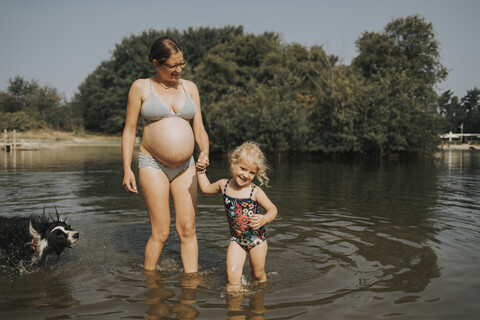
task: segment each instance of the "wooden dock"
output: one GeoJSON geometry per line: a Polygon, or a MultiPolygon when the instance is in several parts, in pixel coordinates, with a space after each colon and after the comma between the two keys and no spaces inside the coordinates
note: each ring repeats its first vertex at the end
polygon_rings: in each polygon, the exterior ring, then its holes
{"type": "Polygon", "coordinates": [[[16,151],[39,150],[39,148],[37,144],[36,144],[34,140],[30,140],[28,141],[22,138],[19,142],[16,137],[16,130],[13,130],[13,133],[12,138],[8,138],[8,134],[6,129],[4,129],[4,133],[2,141],[0,143],[0,149],[7,152],[16,151]]]}

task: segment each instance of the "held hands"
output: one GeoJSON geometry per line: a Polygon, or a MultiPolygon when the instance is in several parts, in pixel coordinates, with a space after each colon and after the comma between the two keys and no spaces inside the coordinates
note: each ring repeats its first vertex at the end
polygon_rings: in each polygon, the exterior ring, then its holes
{"type": "Polygon", "coordinates": [[[201,152],[198,158],[196,165],[197,172],[202,173],[204,173],[205,172],[207,167],[209,164],[209,159],[208,155],[203,152],[201,152]]]}
{"type": "Polygon", "coordinates": [[[137,187],[136,184],[135,177],[132,171],[131,170],[126,172],[125,173],[123,183],[123,184],[125,188],[128,192],[137,193],[138,193],[137,187]]]}

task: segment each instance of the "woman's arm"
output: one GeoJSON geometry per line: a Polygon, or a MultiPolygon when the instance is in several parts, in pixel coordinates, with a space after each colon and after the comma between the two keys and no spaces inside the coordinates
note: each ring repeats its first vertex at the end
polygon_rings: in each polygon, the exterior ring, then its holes
{"type": "Polygon", "coordinates": [[[195,104],[196,108],[196,113],[192,123],[193,130],[195,137],[196,142],[199,148],[200,152],[198,159],[198,163],[199,167],[205,169],[209,164],[209,138],[207,133],[204,127],[201,109],[200,102],[199,92],[197,86],[193,82],[189,81],[185,81],[190,96],[195,104]]]}
{"type": "Polygon", "coordinates": [[[250,219],[250,225],[253,229],[257,229],[264,225],[273,221],[276,217],[278,213],[277,207],[274,205],[265,193],[261,188],[257,187],[258,190],[255,195],[257,203],[265,209],[265,214],[261,214],[255,215],[250,219]]]}
{"type": "Polygon", "coordinates": [[[126,116],[126,120],[121,140],[123,164],[124,176],[123,184],[127,191],[134,193],[138,193],[137,187],[134,174],[131,168],[132,157],[136,136],[136,131],[138,119],[140,113],[142,101],[142,88],[141,80],[136,80],[132,85],[129,91],[128,98],[126,116]]]}

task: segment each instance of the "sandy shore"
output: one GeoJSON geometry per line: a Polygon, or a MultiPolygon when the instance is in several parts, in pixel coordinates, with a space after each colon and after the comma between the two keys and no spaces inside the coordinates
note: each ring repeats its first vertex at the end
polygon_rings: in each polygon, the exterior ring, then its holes
{"type": "Polygon", "coordinates": [[[474,144],[448,144],[447,143],[440,145],[438,148],[441,150],[480,150],[480,145],[474,144]]]}
{"type": "MultiPolygon", "coordinates": [[[[121,135],[104,135],[85,133],[79,133],[59,131],[45,129],[43,130],[34,130],[23,132],[16,132],[15,134],[17,147],[18,145],[20,149],[30,149],[49,148],[73,146],[121,146],[121,135]]],[[[453,144],[445,143],[438,146],[438,150],[480,150],[480,145],[476,144],[453,144]]],[[[8,130],[7,135],[8,143],[12,145],[13,137],[13,132],[8,130]]],[[[0,141],[0,147],[3,149],[5,145],[5,138],[3,132],[0,141]]],[[[137,137],[137,143],[140,143],[140,137],[137,137]]]]}
{"type": "MultiPolygon", "coordinates": [[[[86,133],[80,133],[46,130],[31,130],[33,131],[19,132],[15,132],[15,142],[18,149],[31,149],[48,148],[72,146],[80,146],[84,145],[93,146],[99,145],[104,146],[108,145],[117,146],[121,146],[121,137],[112,135],[98,135],[86,133]]],[[[8,144],[12,145],[14,135],[12,131],[7,131],[7,138],[8,144]]],[[[3,132],[0,142],[1,147],[5,146],[5,137],[3,132]]]]}

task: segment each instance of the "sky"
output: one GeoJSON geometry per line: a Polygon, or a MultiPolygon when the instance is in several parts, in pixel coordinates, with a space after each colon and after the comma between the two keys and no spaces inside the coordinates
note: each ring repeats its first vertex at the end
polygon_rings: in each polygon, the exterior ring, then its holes
{"type": "Polygon", "coordinates": [[[320,44],[327,53],[337,55],[342,63],[348,65],[358,53],[354,42],[365,32],[382,32],[387,24],[394,19],[419,14],[432,24],[440,47],[441,63],[450,71],[447,79],[438,85],[437,92],[450,90],[460,98],[475,87],[480,88],[480,21],[480,1],[476,0],[238,0],[189,0],[175,1],[153,0],[0,0],[0,91],[7,91],[9,79],[20,76],[29,81],[36,80],[42,86],[52,86],[68,100],[72,98],[81,83],[102,61],[109,60],[116,45],[125,37],[136,35],[147,29],[165,30],[172,27],[182,31],[190,27],[206,27],[243,26],[246,33],[261,34],[266,31],[276,32],[288,43],[296,42],[307,47],[320,44]]]}

